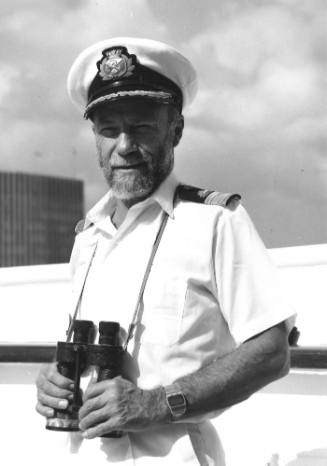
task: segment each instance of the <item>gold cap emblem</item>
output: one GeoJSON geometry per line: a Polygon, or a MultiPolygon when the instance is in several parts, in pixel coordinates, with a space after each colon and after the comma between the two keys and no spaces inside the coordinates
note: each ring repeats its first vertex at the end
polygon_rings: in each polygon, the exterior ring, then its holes
{"type": "Polygon", "coordinates": [[[129,55],[125,47],[117,48],[107,49],[103,51],[103,57],[100,62],[98,62],[99,75],[104,81],[111,80],[132,75],[132,71],[134,70],[135,66],[133,62],[134,55],[129,55]]]}

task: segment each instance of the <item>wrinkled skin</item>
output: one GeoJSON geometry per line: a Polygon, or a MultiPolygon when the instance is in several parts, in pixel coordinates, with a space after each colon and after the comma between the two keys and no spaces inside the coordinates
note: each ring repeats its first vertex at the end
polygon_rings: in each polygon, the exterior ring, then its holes
{"type": "Polygon", "coordinates": [[[148,100],[129,99],[111,103],[107,106],[100,106],[93,116],[93,127],[100,166],[107,182],[115,197],[129,206],[146,198],[156,189],[172,170],[174,161],[173,156],[174,147],[178,144],[183,130],[183,117],[173,111],[169,106],[152,102],[148,100]]]}
{"type": "Polygon", "coordinates": [[[126,431],[126,432],[144,430],[151,427],[155,424],[164,421],[168,419],[168,412],[165,403],[165,398],[164,393],[161,389],[151,390],[142,390],[130,382],[118,376],[117,378],[97,383],[91,383],[88,387],[83,398],[83,405],[79,412],[80,420],[80,429],[84,432],[84,436],[88,438],[93,438],[104,434],[113,430],[126,431]]]}
{"type": "MultiPolygon", "coordinates": [[[[113,430],[126,431],[133,431],[144,430],[156,423],[166,420],[168,414],[163,391],[159,389],[153,390],[142,390],[132,383],[119,376],[114,379],[100,382],[91,381],[83,396],[83,405],[79,412],[80,422],[80,428],[85,438],[92,438],[100,436],[113,430]]],[[[62,376],[57,370],[56,363],[42,366],[36,382],[38,402],[36,408],[38,413],[48,418],[53,417],[55,409],[65,409],[73,396],[73,381],[62,376]]]]}

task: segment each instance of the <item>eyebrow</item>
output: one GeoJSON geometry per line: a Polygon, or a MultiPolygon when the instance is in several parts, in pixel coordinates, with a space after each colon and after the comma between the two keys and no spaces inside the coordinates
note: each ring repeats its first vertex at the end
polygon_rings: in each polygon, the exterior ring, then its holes
{"type": "Polygon", "coordinates": [[[100,119],[98,120],[98,124],[102,125],[105,124],[116,124],[115,120],[113,119],[107,118],[109,119],[102,119],[104,120],[100,119]]]}
{"type": "MultiPolygon", "coordinates": [[[[154,118],[149,116],[144,115],[142,116],[132,116],[127,118],[128,123],[133,123],[144,122],[148,123],[152,122],[155,123],[155,119],[154,118]]],[[[107,124],[114,125],[117,123],[115,118],[112,118],[109,116],[103,118],[99,118],[98,123],[101,125],[105,125],[107,124]]]]}

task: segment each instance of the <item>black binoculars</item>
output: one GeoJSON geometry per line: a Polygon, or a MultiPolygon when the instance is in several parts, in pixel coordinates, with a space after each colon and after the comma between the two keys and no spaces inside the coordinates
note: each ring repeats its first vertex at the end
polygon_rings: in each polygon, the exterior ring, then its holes
{"type": "MultiPolygon", "coordinates": [[[[95,326],[92,321],[84,320],[75,320],[73,324],[73,342],[57,342],[56,356],[57,366],[59,373],[68,378],[74,380],[74,391],[73,398],[66,409],[56,409],[53,417],[47,418],[46,425],[46,429],[58,431],[78,431],[79,418],[78,415],[79,410],[83,403],[80,387],[80,378],[83,372],[90,366],[96,366],[98,370],[97,382],[113,378],[121,374],[122,360],[124,350],[120,343],[119,333],[120,329],[119,323],[103,321],[99,322],[99,340],[98,344],[94,344],[95,332],[95,326]]],[[[114,431],[103,436],[106,437],[120,437],[122,433],[114,431]]]]}

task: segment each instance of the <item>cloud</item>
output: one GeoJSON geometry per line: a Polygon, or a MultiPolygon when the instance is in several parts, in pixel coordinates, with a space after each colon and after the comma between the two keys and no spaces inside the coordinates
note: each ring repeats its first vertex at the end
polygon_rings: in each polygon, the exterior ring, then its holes
{"type": "Polygon", "coordinates": [[[176,168],[185,181],[226,191],[240,191],[269,245],[294,244],[325,241],[326,231],[321,210],[327,201],[326,170],[326,69],[327,9],[324,0],[278,0],[272,1],[242,0],[179,0],[173,3],[162,0],[59,0],[55,2],[43,2],[39,0],[2,0],[0,10],[0,39],[3,46],[0,52],[0,116],[3,133],[0,143],[0,170],[16,170],[81,178],[85,180],[87,209],[107,189],[96,162],[93,138],[89,125],[69,102],[66,92],[66,77],[71,64],[78,53],[91,44],[106,37],[126,35],[151,38],[168,42],[180,49],[190,58],[199,72],[200,92],[192,107],[186,111],[186,131],[176,155],[176,168]],[[281,213],[274,225],[266,210],[281,213]],[[286,228],[287,214],[296,216],[286,228]],[[305,235],[295,237],[294,229],[303,231],[305,235]],[[305,210],[307,219],[303,219],[301,209],[305,210]]]}
{"type": "Polygon", "coordinates": [[[195,103],[189,114],[192,118],[209,115],[221,124],[237,128],[264,128],[268,125],[273,126],[282,126],[296,118],[308,114],[314,113],[321,103],[317,69],[309,64],[301,67],[286,67],[274,60],[270,60],[262,64],[256,75],[256,79],[248,83],[233,85],[229,83],[222,84],[216,88],[200,91],[195,103]]]}
{"type": "MultiPolygon", "coordinates": [[[[228,14],[216,29],[212,28],[193,36],[191,43],[192,57],[200,71],[201,90],[193,106],[187,113],[191,129],[187,136],[193,141],[188,146],[187,175],[194,183],[202,168],[201,182],[225,190],[241,191],[268,244],[300,244],[311,235],[311,242],[324,242],[327,232],[327,224],[320,219],[326,216],[327,187],[326,158],[327,140],[325,131],[327,118],[326,95],[326,55],[321,50],[321,38],[326,36],[326,9],[321,1],[311,4],[287,2],[261,3],[259,7],[253,2],[247,2],[248,8],[244,8],[236,15],[228,14]],[[274,228],[270,228],[271,220],[265,213],[265,205],[281,214],[274,228]],[[287,223],[287,213],[292,216],[291,224],[287,223]],[[207,165],[211,167],[210,173],[206,169],[207,165]],[[304,233],[295,235],[295,230],[304,233]]],[[[177,161],[178,170],[182,173],[182,162],[177,161]]]]}
{"type": "Polygon", "coordinates": [[[312,112],[322,93],[320,78],[322,71],[315,53],[317,43],[315,39],[318,31],[313,31],[313,22],[285,8],[269,6],[250,10],[228,20],[215,32],[213,28],[193,37],[191,44],[195,61],[202,61],[198,66],[202,87],[206,91],[195,104],[194,112],[201,113],[201,107],[206,110],[212,101],[210,110],[229,124],[243,125],[272,124],[277,120],[284,124],[285,119],[289,120],[304,112],[312,112]],[[211,99],[214,92],[215,99],[211,99]]]}
{"type": "MultiPolygon", "coordinates": [[[[28,172],[83,178],[86,183],[86,203],[87,209],[105,189],[101,174],[95,162],[93,136],[89,125],[70,103],[66,92],[66,77],[71,64],[79,52],[91,44],[110,36],[137,35],[149,34],[152,27],[152,17],[143,0],[132,2],[128,0],[111,1],[101,0],[94,2],[90,0],[79,1],[61,0],[57,2],[44,2],[36,0],[5,0],[1,2],[0,29],[0,39],[3,45],[0,54],[0,115],[3,133],[0,143],[1,152],[0,170],[20,170],[28,172]]],[[[159,23],[156,27],[158,35],[162,29],[159,23]]]]}

